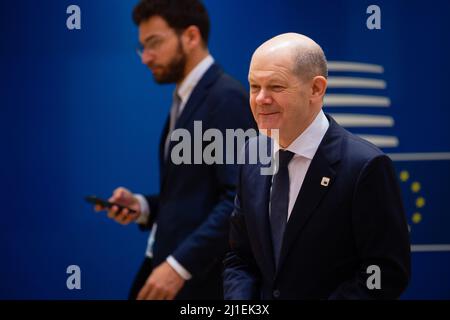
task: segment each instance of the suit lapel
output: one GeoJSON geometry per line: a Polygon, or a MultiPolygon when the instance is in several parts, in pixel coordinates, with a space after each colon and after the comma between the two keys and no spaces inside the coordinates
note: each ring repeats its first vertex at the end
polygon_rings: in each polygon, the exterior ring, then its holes
{"type": "Polygon", "coordinates": [[[307,172],[300,191],[297,198],[290,217],[286,226],[280,258],[279,270],[280,269],[295,240],[307,223],[332,185],[336,176],[336,172],[333,167],[340,160],[340,145],[342,136],[339,134],[337,124],[329,117],[330,126],[319,147],[313,159],[307,172]],[[329,185],[325,186],[321,183],[324,176],[330,179],[329,185]]]}
{"type": "MultiPolygon", "coordinates": [[[[174,129],[183,128],[187,128],[190,121],[196,110],[201,106],[204,99],[206,98],[209,88],[223,72],[221,68],[217,64],[213,64],[206,72],[197,84],[193,90],[181,114],[177,120],[174,129]]],[[[170,118],[169,117],[164,134],[161,140],[160,151],[161,167],[160,165],[161,183],[162,187],[168,172],[172,164],[168,159],[164,159],[164,149],[165,139],[167,135],[170,118]]],[[[170,141],[169,146],[168,157],[170,157],[170,153],[173,147],[174,141],[170,141]]],[[[193,132],[191,132],[192,136],[193,132]]]]}
{"type": "Polygon", "coordinates": [[[210,86],[223,72],[217,64],[213,64],[206,72],[195,87],[191,94],[185,106],[183,111],[178,119],[176,123],[175,128],[185,128],[190,121],[195,112],[199,107],[202,103],[202,102],[206,97],[210,86]]]}

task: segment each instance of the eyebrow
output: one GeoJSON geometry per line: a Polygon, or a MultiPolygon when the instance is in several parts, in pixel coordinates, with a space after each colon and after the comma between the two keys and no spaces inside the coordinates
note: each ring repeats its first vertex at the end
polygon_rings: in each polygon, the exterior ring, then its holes
{"type": "Polygon", "coordinates": [[[148,36],[140,43],[143,44],[147,42],[153,38],[158,37],[156,36],[160,36],[156,34],[153,34],[148,36]]]}
{"type": "Polygon", "coordinates": [[[286,80],[278,77],[274,78],[270,79],[269,78],[268,83],[281,82],[286,82],[286,80]]]}
{"type": "MultiPolygon", "coordinates": [[[[270,79],[269,79],[266,81],[270,84],[271,84],[275,82],[281,82],[285,83],[286,81],[286,80],[279,77],[275,77],[270,79]]],[[[256,82],[256,81],[253,77],[249,77],[248,80],[250,82],[256,82]]]]}

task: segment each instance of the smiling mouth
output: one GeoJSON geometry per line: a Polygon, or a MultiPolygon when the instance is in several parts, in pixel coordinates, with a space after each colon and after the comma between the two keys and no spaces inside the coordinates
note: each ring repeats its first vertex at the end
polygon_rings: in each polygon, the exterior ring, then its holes
{"type": "Polygon", "coordinates": [[[266,112],[264,113],[259,113],[259,115],[266,116],[274,115],[280,113],[278,112],[272,112],[270,113],[266,112]]]}

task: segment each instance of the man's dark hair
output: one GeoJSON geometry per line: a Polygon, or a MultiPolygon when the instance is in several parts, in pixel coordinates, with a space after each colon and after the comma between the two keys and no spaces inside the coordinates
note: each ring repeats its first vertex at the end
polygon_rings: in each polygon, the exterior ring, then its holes
{"type": "Polygon", "coordinates": [[[171,28],[173,28],[178,34],[191,25],[197,26],[199,29],[205,46],[207,46],[210,28],[210,23],[207,11],[202,2],[198,0],[141,0],[135,7],[133,11],[133,21],[138,26],[143,22],[154,16],[159,16],[163,18],[171,28]]]}

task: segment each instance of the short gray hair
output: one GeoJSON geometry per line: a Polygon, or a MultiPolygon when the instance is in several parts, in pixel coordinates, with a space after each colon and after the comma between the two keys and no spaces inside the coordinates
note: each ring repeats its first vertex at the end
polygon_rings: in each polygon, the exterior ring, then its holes
{"type": "Polygon", "coordinates": [[[293,70],[296,75],[300,78],[304,80],[310,80],[316,76],[322,76],[326,78],[328,77],[328,72],[327,61],[324,53],[321,47],[317,45],[312,48],[308,47],[299,46],[294,53],[294,65],[293,70]]]}

